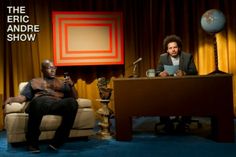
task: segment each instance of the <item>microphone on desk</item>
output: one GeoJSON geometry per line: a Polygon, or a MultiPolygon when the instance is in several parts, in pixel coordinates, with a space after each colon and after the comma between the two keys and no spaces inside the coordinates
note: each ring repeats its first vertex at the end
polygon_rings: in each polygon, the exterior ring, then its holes
{"type": "Polygon", "coordinates": [[[139,58],[135,61],[133,62],[133,66],[134,65],[141,61],[143,59],[141,57],[139,58]]]}

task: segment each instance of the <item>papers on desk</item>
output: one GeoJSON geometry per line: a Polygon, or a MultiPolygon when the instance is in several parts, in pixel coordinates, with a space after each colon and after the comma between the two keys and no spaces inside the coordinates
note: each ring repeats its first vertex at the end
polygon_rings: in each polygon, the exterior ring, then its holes
{"type": "Polygon", "coordinates": [[[164,65],[164,70],[168,72],[169,75],[174,75],[177,70],[179,69],[179,65],[164,65]]]}

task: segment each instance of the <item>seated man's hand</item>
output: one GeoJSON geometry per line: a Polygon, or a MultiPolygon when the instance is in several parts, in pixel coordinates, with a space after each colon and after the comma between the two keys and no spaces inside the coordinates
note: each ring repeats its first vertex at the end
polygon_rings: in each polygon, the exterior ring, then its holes
{"type": "Polygon", "coordinates": [[[159,73],[160,78],[161,77],[165,77],[169,76],[169,75],[167,71],[163,71],[159,73]]]}
{"type": "Polygon", "coordinates": [[[71,80],[70,76],[68,76],[64,79],[64,83],[65,83],[72,87],[74,86],[74,82],[71,80]]]}
{"type": "Polygon", "coordinates": [[[4,109],[7,104],[11,105],[11,103],[12,103],[14,98],[12,97],[8,97],[10,98],[7,98],[5,102],[3,104],[2,108],[4,109]]]}
{"type": "Polygon", "coordinates": [[[185,72],[181,70],[177,70],[176,72],[176,76],[185,76],[187,74],[185,72]]]}
{"type": "Polygon", "coordinates": [[[5,101],[3,106],[7,105],[5,104],[10,104],[14,101],[11,100],[14,98],[10,97],[5,100],[7,101],[5,101]]]}

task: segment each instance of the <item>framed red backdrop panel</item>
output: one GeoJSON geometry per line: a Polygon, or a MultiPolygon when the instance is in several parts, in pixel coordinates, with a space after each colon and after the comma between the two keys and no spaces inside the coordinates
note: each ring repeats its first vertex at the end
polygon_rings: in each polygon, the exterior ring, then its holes
{"type": "Polygon", "coordinates": [[[123,27],[123,22],[122,13],[118,12],[59,12],[55,11],[52,13],[53,31],[53,41],[54,61],[56,66],[62,66],[103,65],[109,65],[124,64],[123,27]]]}

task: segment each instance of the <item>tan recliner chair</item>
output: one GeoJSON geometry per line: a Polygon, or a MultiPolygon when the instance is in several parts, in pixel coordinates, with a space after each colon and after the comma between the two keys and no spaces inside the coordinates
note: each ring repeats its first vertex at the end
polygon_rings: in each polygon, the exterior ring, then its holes
{"type": "MultiPolygon", "coordinates": [[[[8,103],[5,107],[5,128],[7,133],[7,137],[8,143],[15,143],[22,142],[26,141],[25,137],[25,133],[27,129],[28,114],[24,112],[25,107],[27,103],[13,103],[11,105],[9,104],[8,103]]],[[[95,116],[94,112],[92,108],[92,101],[88,99],[79,98],[78,100],[79,106],[78,110],[73,127],[70,133],[70,137],[84,137],[93,135],[94,133],[93,129],[95,125],[95,116]]],[[[61,117],[56,115],[45,115],[42,120],[40,128],[41,132],[39,139],[42,140],[52,139],[56,130],[60,124],[61,120],[61,117]]],[[[27,83],[28,82],[22,82],[19,86],[19,87],[20,92],[23,88],[27,83]]]]}

